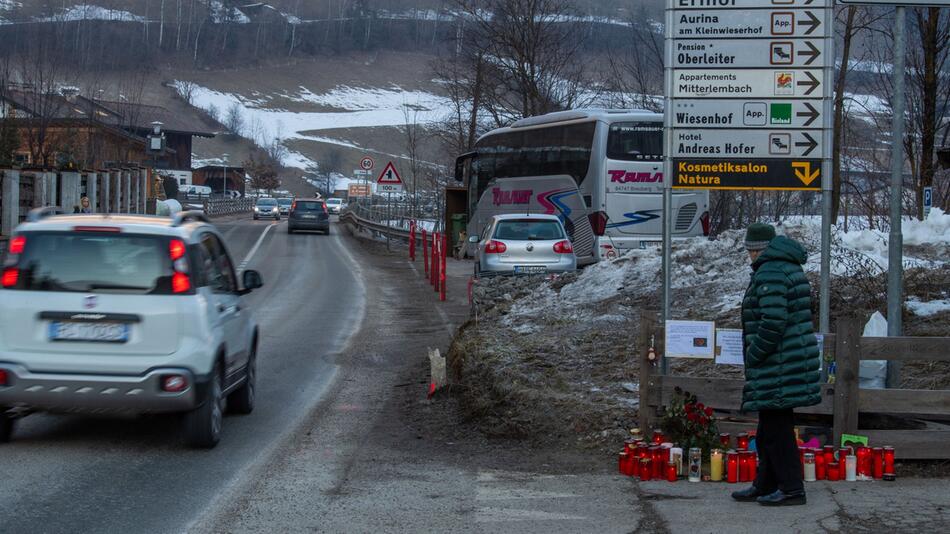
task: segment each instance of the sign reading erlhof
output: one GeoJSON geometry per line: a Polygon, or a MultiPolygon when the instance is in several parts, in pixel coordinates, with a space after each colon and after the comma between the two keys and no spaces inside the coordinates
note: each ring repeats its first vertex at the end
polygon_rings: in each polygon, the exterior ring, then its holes
{"type": "Polygon", "coordinates": [[[666,124],[667,169],[674,188],[808,190],[820,190],[823,161],[830,157],[830,69],[833,65],[831,0],[668,0],[666,53],[668,69],[666,124]]]}

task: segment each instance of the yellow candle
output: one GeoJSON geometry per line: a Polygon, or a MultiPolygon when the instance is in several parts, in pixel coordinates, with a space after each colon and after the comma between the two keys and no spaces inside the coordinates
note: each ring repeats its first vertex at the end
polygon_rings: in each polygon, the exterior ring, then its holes
{"type": "Polygon", "coordinates": [[[717,449],[713,449],[711,452],[711,481],[721,481],[723,476],[723,454],[721,450],[717,449]]]}

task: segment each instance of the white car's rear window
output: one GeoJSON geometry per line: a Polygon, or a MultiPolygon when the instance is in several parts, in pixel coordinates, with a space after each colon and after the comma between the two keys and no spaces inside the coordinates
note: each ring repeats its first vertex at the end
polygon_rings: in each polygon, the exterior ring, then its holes
{"type": "Polygon", "coordinates": [[[497,222],[494,238],[504,240],[547,240],[562,239],[564,235],[561,224],[557,221],[552,220],[534,219],[508,219],[497,222]]]}

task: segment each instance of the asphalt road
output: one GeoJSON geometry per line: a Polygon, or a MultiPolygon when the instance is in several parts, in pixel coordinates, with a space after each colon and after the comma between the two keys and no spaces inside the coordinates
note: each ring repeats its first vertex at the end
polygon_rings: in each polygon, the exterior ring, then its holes
{"type": "Polygon", "coordinates": [[[365,290],[360,268],[337,231],[334,235],[286,234],[286,222],[246,221],[218,223],[234,260],[261,271],[266,286],[246,297],[262,329],[258,366],[258,403],[253,415],[226,417],[221,444],[212,451],[190,450],[179,439],[177,417],[167,416],[120,420],[34,414],[20,421],[12,442],[0,447],[0,509],[5,510],[0,525],[1,532],[181,532],[215,504],[217,497],[246,482],[245,473],[269,455],[331,388],[339,369],[333,358],[343,350],[361,321],[365,310],[365,290]]]}

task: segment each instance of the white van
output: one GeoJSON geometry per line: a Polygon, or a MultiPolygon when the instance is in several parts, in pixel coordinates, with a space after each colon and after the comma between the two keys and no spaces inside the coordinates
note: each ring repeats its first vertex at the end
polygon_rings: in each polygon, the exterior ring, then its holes
{"type": "Polygon", "coordinates": [[[212,190],[209,186],[191,185],[187,185],[179,189],[179,192],[185,195],[194,196],[209,196],[212,194],[212,190]]]}

